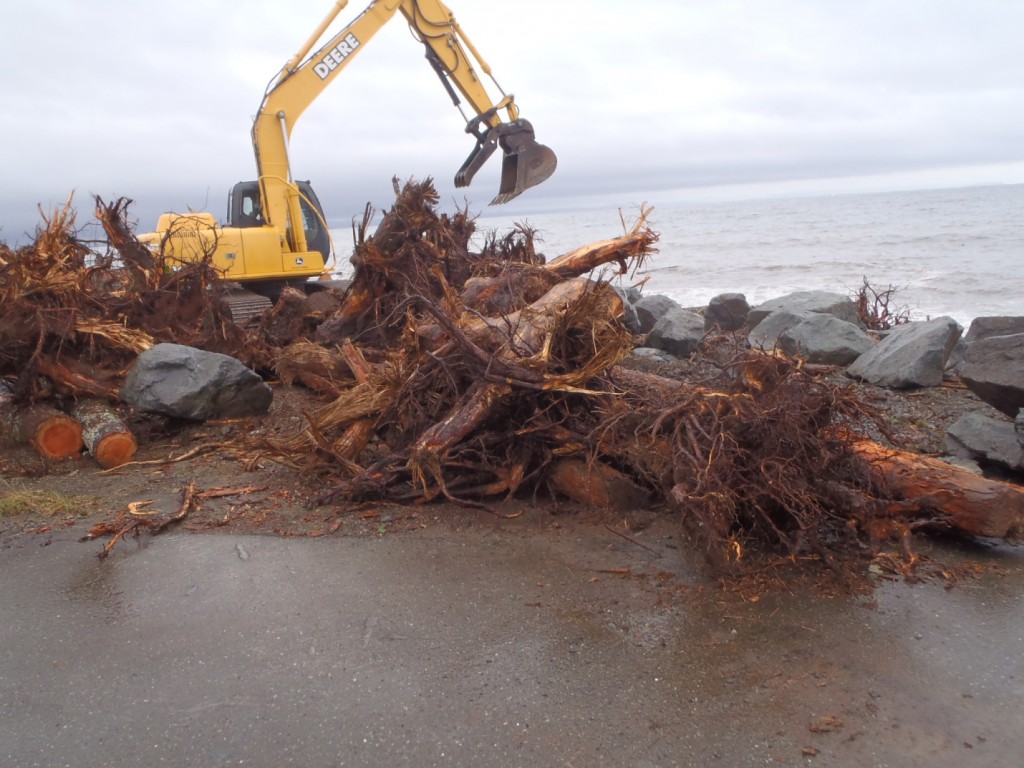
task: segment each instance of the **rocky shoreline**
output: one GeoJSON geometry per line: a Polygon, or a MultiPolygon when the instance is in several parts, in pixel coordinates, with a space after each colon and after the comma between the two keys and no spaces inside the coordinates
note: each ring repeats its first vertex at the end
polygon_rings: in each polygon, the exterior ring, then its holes
{"type": "Polygon", "coordinates": [[[685,308],[667,296],[620,289],[626,308],[626,325],[645,340],[631,353],[631,365],[682,366],[710,340],[726,333],[754,348],[795,357],[825,375],[840,377],[861,388],[865,400],[889,414],[891,423],[911,447],[979,472],[1011,477],[1024,471],[1024,317],[998,316],[976,318],[966,331],[949,316],[920,321],[903,320],[889,326],[848,295],[817,291],[793,293],[750,307],[742,293],[719,294],[704,308],[685,308]]]}

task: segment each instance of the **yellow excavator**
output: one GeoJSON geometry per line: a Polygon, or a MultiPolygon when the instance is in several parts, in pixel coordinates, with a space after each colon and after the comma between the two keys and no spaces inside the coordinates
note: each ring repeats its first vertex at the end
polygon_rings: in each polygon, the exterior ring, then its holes
{"type": "Polygon", "coordinates": [[[455,186],[464,187],[499,146],[504,154],[499,191],[492,204],[504,203],[547,179],[556,169],[556,157],[549,148],[537,142],[531,124],[520,116],[512,94],[505,94],[449,9],[439,0],[375,0],[356,18],[313,51],[348,2],[338,0],[310,38],[270,82],[254,120],[252,138],[259,179],[236,184],[229,195],[227,224],[221,227],[211,213],[163,214],[155,231],[139,238],[172,260],[187,263],[212,255],[212,264],[226,279],[246,287],[228,302],[236,319],[262,311],[285,284],[304,286],[310,279],[323,276],[331,255],[331,242],[323,210],[309,182],[292,179],[288,153],[289,138],[298,118],[383,26],[401,13],[417,40],[424,45],[427,59],[466,121],[466,131],[475,139],[475,146],[455,177],[455,186]],[[481,72],[489,77],[501,98],[492,101],[480,77],[481,72]],[[460,94],[474,111],[470,118],[461,107],[460,94]]]}

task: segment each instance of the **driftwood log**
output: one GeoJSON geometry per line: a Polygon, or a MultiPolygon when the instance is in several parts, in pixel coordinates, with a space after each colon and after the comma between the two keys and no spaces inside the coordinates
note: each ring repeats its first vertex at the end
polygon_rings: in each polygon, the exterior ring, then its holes
{"type": "Polygon", "coordinates": [[[1024,538],[1024,487],[988,478],[931,457],[888,448],[872,441],[853,439],[852,448],[868,461],[871,468],[905,503],[890,507],[891,514],[898,517],[920,515],[926,520],[933,520],[935,525],[948,527],[966,535],[1020,540],[1024,538]]]}

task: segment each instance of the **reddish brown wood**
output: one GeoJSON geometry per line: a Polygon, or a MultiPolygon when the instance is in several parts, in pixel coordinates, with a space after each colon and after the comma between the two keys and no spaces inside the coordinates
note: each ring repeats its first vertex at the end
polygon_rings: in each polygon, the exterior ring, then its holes
{"type": "Polygon", "coordinates": [[[135,437],[113,408],[99,400],[81,400],[72,408],[72,416],[81,424],[83,440],[87,450],[102,467],[109,468],[120,466],[132,460],[137,452],[137,443],[135,437]]]}
{"type": "Polygon", "coordinates": [[[9,400],[0,406],[5,411],[0,418],[6,425],[6,431],[14,437],[29,443],[45,458],[60,459],[77,455],[83,447],[82,429],[78,422],[50,405],[39,403],[21,407],[14,406],[9,400]]]}
{"type": "Polygon", "coordinates": [[[625,510],[635,509],[644,505],[649,499],[649,493],[640,487],[624,474],[605,464],[598,462],[589,462],[579,459],[562,459],[552,465],[546,476],[550,489],[556,493],[591,507],[625,510]]]}
{"type": "MultiPolygon", "coordinates": [[[[924,516],[937,513],[939,521],[967,535],[1014,539],[1024,538],[1024,488],[1013,484],[990,479],[931,457],[890,449],[868,440],[854,440],[852,444],[855,451],[870,462],[869,466],[900,497],[908,502],[924,516]]],[[[894,514],[907,517],[914,509],[894,509],[894,514]]]]}

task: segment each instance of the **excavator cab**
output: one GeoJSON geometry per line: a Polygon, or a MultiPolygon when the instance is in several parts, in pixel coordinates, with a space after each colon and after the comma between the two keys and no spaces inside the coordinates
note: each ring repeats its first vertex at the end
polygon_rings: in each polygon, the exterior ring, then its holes
{"type": "Polygon", "coordinates": [[[456,187],[468,186],[474,175],[500,145],[503,152],[502,170],[498,195],[491,201],[492,205],[507,203],[527,189],[545,181],[556,169],[557,159],[553,151],[546,146],[537,142],[532,125],[526,119],[519,119],[482,131],[482,121],[478,118],[469,124],[466,130],[477,138],[477,144],[454,178],[456,187]]]}
{"type": "MultiPolygon", "coordinates": [[[[321,205],[309,181],[295,181],[300,193],[300,205],[302,213],[302,221],[309,250],[319,252],[325,262],[329,259],[331,246],[330,235],[326,227],[321,205]]],[[[262,210],[260,189],[258,181],[246,181],[235,184],[229,195],[228,208],[228,226],[243,228],[266,226],[262,210]]]]}

